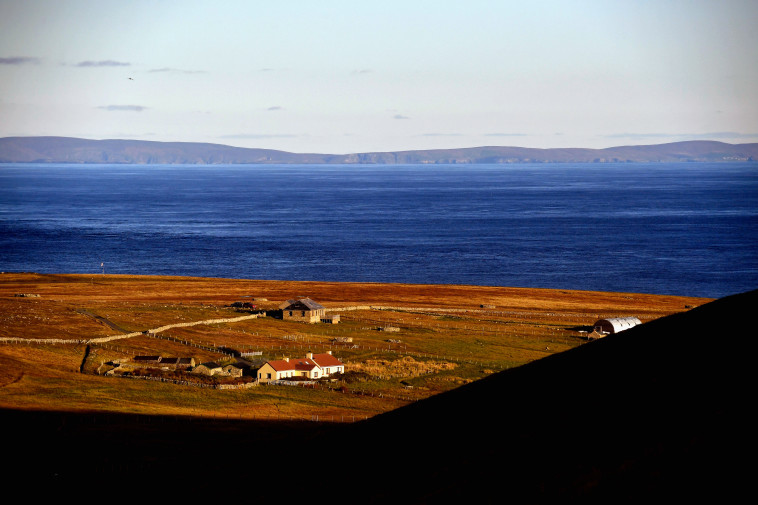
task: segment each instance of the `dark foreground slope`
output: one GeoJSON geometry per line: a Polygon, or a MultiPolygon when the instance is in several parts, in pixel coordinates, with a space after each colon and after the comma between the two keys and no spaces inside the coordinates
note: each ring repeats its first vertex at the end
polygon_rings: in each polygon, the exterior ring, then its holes
{"type": "Polygon", "coordinates": [[[747,346],[751,331],[751,310],[758,305],[757,291],[730,297],[493,376],[359,424],[330,426],[320,423],[280,424],[116,417],[46,413],[0,412],[5,431],[4,477],[10,486],[31,480],[39,490],[76,493],[117,492],[120,497],[146,497],[147,491],[193,498],[201,494],[238,499],[311,499],[360,503],[506,503],[543,503],[579,500],[609,503],[711,497],[723,503],[752,480],[742,459],[752,457],[746,406],[753,402],[747,346]]]}
{"type": "Polygon", "coordinates": [[[746,446],[753,437],[747,429],[747,407],[754,399],[749,370],[752,357],[747,356],[752,311],[758,304],[758,291],[715,301],[687,313],[671,316],[530,364],[370,420],[349,430],[350,447],[373,447],[357,453],[364,456],[359,470],[385,485],[366,486],[379,503],[398,498],[412,502],[475,500],[502,503],[514,497],[527,502],[548,502],[577,499],[608,503],[629,502],[666,497],[673,499],[732,496],[746,481],[744,456],[751,457],[746,446]]]}

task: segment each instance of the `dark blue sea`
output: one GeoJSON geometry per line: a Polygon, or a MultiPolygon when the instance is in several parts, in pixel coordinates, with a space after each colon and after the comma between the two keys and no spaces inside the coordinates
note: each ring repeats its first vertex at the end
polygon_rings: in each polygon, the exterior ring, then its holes
{"type": "Polygon", "coordinates": [[[719,297],[758,288],[758,163],[684,164],[572,164],[385,166],[368,165],[178,166],[0,164],[0,271],[68,273],[157,274],[257,279],[459,284],[612,291],[719,297]]]}

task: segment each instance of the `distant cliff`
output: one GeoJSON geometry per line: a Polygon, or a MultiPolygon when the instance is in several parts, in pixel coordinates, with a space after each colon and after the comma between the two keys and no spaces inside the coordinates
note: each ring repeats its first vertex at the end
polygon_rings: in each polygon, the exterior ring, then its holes
{"type": "Polygon", "coordinates": [[[485,147],[362,153],[342,155],[324,154],[303,154],[274,150],[236,147],[219,144],[183,142],[162,142],[131,140],[96,140],[62,137],[0,137],[0,163],[93,163],[126,164],[386,164],[455,164],[568,163],[649,162],[703,162],[758,161],[758,143],[734,144],[712,141],[690,141],[651,145],[624,146],[601,149],[568,148],[541,149],[517,147],[485,147]]]}

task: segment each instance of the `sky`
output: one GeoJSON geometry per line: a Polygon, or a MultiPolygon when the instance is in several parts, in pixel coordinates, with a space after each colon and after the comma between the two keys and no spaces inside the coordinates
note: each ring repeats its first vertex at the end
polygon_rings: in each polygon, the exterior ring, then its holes
{"type": "Polygon", "coordinates": [[[63,136],[96,139],[118,138],[158,141],[205,142],[307,153],[345,153],[484,146],[561,147],[597,148],[707,139],[733,143],[758,142],[758,2],[754,0],[633,0],[436,1],[162,0],[0,0],[0,136],[63,136]]]}

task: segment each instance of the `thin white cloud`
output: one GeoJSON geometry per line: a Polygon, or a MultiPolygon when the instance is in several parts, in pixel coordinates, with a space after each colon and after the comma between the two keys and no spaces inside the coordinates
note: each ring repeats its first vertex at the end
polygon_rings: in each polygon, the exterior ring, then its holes
{"type": "Polygon", "coordinates": [[[239,133],[233,134],[222,135],[217,138],[230,139],[261,139],[284,138],[293,138],[302,137],[305,135],[291,134],[264,134],[239,133]]]}
{"type": "Polygon", "coordinates": [[[743,138],[745,139],[758,138],[758,133],[750,133],[728,132],[716,132],[709,134],[702,134],[705,136],[709,136],[712,138],[743,138]]]}
{"type": "Polygon", "coordinates": [[[92,61],[86,60],[88,61],[81,61],[73,66],[80,67],[114,67],[131,66],[131,63],[125,62],[121,62],[112,60],[108,60],[92,61]]]}
{"type": "Polygon", "coordinates": [[[192,74],[199,74],[208,73],[207,71],[201,70],[190,70],[180,69],[168,67],[164,67],[162,68],[151,69],[147,72],[152,73],[169,73],[192,74]]]}
{"type": "Polygon", "coordinates": [[[154,137],[158,135],[154,132],[148,132],[139,134],[131,133],[116,132],[116,133],[109,134],[105,137],[101,134],[88,134],[76,135],[82,138],[105,139],[103,138],[116,139],[126,138],[133,139],[140,139],[146,137],[154,137]]]}
{"type": "Polygon", "coordinates": [[[427,137],[460,137],[465,135],[461,133],[423,133],[425,134],[420,134],[420,136],[427,137]]]}
{"type": "Polygon", "coordinates": [[[283,110],[283,108],[284,107],[276,105],[278,106],[272,106],[267,108],[266,110],[269,111],[276,111],[283,110]]]}
{"type": "Polygon", "coordinates": [[[729,139],[753,139],[758,138],[758,133],[746,133],[723,131],[721,132],[691,133],[619,133],[603,135],[601,137],[619,139],[623,138],[632,139],[657,139],[700,140],[729,139]]]}
{"type": "Polygon", "coordinates": [[[600,135],[603,137],[606,138],[667,138],[676,136],[680,136],[675,134],[661,133],[617,133],[613,134],[600,135]]]}
{"type": "Polygon", "coordinates": [[[523,133],[487,133],[483,136],[490,137],[522,137],[529,136],[529,134],[523,133]]]}
{"type": "Polygon", "coordinates": [[[144,106],[134,105],[106,105],[104,106],[100,106],[96,108],[109,111],[125,111],[140,112],[148,108],[144,106]]]}

